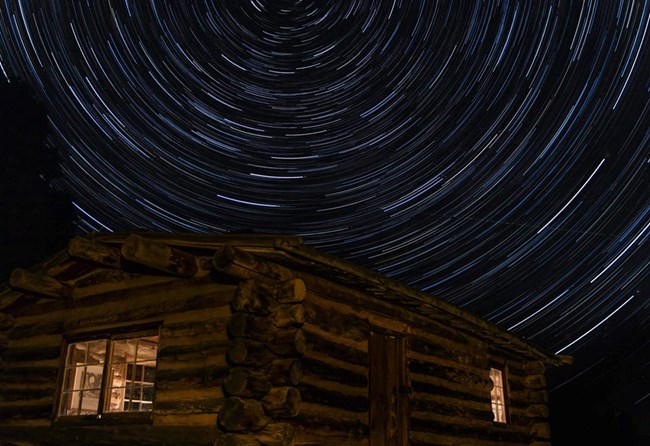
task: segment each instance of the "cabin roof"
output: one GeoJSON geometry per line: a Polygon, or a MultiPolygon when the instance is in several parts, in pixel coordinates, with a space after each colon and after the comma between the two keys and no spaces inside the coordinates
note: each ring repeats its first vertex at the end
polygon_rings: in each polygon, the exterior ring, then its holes
{"type": "MultiPolygon", "coordinates": [[[[75,257],[72,242],[87,241],[111,251],[105,264],[119,270],[123,268],[119,261],[120,249],[124,252],[125,242],[136,236],[165,245],[200,258],[198,275],[206,275],[212,267],[211,260],[215,253],[227,246],[245,252],[290,269],[335,282],[373,297],[415,311],[419,314],[475,336],[504,350],[514,353],[530,360],[541,360],[548,364],[561,365],[570,362],[569,357],[555,355],[529,343],[518,336],[484,320],[473,314],[374,271],[322,252],[304,244],[300,237],[280,235],[258,234],[222,234],[216,235],[172,233],[92,233],[85,237],[76,237],[71,241],[69,249],[63,250],[29,270],[47,279],[52,278],[55,288],[60,285],[64,289],[56,292],[65,293],[67,289],[65,284],[88,273],[97,264],[75,257]]],[[[4,290],[0,289],[0,311],[12,305],[23,294],[12,280],[13,290],[6,285],[4,290]]],[[[40,300],[31,300],[36,304],[40,300]]]]}

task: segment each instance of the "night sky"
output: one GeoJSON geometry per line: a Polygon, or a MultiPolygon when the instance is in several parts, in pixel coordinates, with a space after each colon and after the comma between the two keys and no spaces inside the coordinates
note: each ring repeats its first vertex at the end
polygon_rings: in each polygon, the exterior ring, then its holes
{"type": "Polygon", "coordinates": [[[619,383],[609,390],[614,411],[647,409],[650,398],[650,286],[650,1],[629,0],[541,1],[326,0],[157,1],[5,0],[0,7],[0,78],[17,77],[29,82],[50,110],[51,139],[61,154],[63,175],[54,186],[73,192],[79,232],[132,230],[214,232],[250,230],[301,235],[310,245],[373,269],[478,314],[555,353],[574,355],[577,363],[551,386],[565,389],[592,373],[615,373],[619,383]]]}

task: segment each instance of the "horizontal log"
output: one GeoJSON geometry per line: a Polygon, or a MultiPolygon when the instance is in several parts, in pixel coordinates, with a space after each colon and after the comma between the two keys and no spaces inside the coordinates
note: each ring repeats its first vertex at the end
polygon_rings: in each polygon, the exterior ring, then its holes
{"type": "Polygon", "coordinates": [[[268,393],[271,389],[271,384],[265,375],[260,371],[247,368],[235,367],[230,370],[230,374],[223,383],[224,391],[231,396],[238,396],[246,398],[260,398],[268,393]]]}
{"type": "Polygon", "coordinates": [[[337,408],[325,405],[302,401],[300,413],[291,422],[296,428],[296,443],[301,444],[347,444],[354,445],[367,443],[368,433],[368,412],[355,412],[342,408],[337,408]]]}
{"type": "Polygon", "coordinates": [[[450,397],[414,392],[411,399],[411,407],[413,412],[429,412],[442,415],[451,416],[455,416],[492,421],[494,417],[490,404],[489,395],[486,398],[485,402],[481,403],[474,401],[468,401],[450,397]]]}
{"type": "Polygon", "coordinates": [[[307,293],[305,282],[300,279],[290,279],[272,286],[267,285],[263,283],[259,284],[260,293],[267,295],[271,299],[279,303],[300,303],[304,301],[307,293]]]}
{"type": "Polygon", "coordinates": [[[284,423],[272,423],[267,425],[264,429],[253,434],[234,433],[230,433],[219,436],[213,446],[293,446],[295,443],[295,432],[292,425],[284,423]]]}
{"type": "Polygon", "coordinates": [[[318,353],[309,350],[302,359],[304,372],[305,375],[313,376],[317,378],[331,381],[335,381],[349,386],[365,388],[369,385],[367,376],[368,369],[363,367],[352,364],[348,364],[341,360],[331,358],[326,355],[318,353]]]}
{"type": "Polygon", "coordinates": [[[9,346],[9,340],[8,335],[4,333],[0,333],[0,354],[6,350],[9,346]]]}
{"type": "Polygon", "coordinates": [[[220,386],[228,375],[230,368],[224,355],[218,356],[212,356],[195,359],[191,361],[181,361],[171,358],[159,359],[156,374],[157,378],[156,387],[159,388],[169,389],[182,388],[188,386],[204,387],[209,385],[220,386]]]}
{"type": "Polygon", "coordinates": [[[456,382],[430,374],[410,373],[411,380],[432,385],[438,388],[443,388],[453,392],[469,395],[479,395],[484,396],[489,394],[493,387],[492,381],[488,379],[474,384],[468,383],[460,383],[456,382]]]}
{"type": "Polygon", "coordinates": [[[288,329],[278,333],[275,337],[266,343],[268,349],[277,355],[283,357],[293,357],[301,355],[306,351],[306,339],[302,330],[288,329]]]}
{"type": "Polygon", "coordinates": [[[305,321],[304,307],[300,304],[288,304],[286,305],[281,305],[267,317],[272,324],[278,327],[301,326],[305,321]]]}
{"type": "MultiPolygon", "coordinates": [[[[516,446],[529,445],[530,439],[524,436],[519,435],[514,438],[493,439],[489,438],[478,438],[470,432],[464,435],[451,430],[443,432],[426,430],[420,430],[412,427],[410,434],[410,444],[414,446],[438,446],[442,445],[449,446],[463,446],[467,445],[478,446],[516,446]]],[[[505,435],[503,437],[514,437],[505,435]]]]}
{"type": "Polygon", "coordinates": [[[237,294],[233,300],[233,307],[235,311],[243,311],[260,314],[268,314],[272,308],[280,304],[300,303],[303,302],[306,296],[306,287],[303,281],[299,279],[291,279],[281,283],[272,285],[249,279],[241,282],[237,294]]]}
{"type": "Polygon", "coordinates": [[[490,396],[490,389],[480,389],[475,386],[463,385],[458,384],[442,379],[419,374],[411,374],[411,388],[416,392],[443,396],[452,398],[456,398],[470,401],[483,402],[490,396]]]}
{"type": "Polygon", "coordinates": [[[530,404],[526,409],[525,413],[527,417],[532,418],[547,418],[549,415],[549,407],[545,404],[530,404]]]}
{"type": "Polygon", "coordinates": [[[70,240],[68,247],[69,256],[91,261],[95,263],[118,269],[121,267],[121,254],[119,250],[100,243],[95,242],[84,237],[77,236],[70,240]]]}
{"type": "Polygon", "coordinates": [[[0,369],[0,387],[11,384],[26,384],[30,383],[37,384],[56,382],[58,374],[60,368],[58,358],[55,365],[49,365],[45,366],[41,365],[29,366],[19,362],[17,367],[16,363],[12,363],[10,368],[6,363],[0,369]]]}
{"type": "Polygon", "coordinates": [[[193,277],[198,271],[198,267],[197,260],[194,255],[178,249],[164,243],[143,237],[136,234],[131,234],[124,241],[121,247],[122,256],[129,261],[140,264],[158,271],[161,271],[181,277],[193,277]]]}
{"type": "Polygon", "coordinates": [[[0,402],[0,420],[5,420],[10,422],[11,419],[34,419],[43,418],[50,419],[52,414],[52,398],[48,396],[32,400],[26,400],[7,402],[0,402]]]}
{"type": "Polygon", "coordinates": [[[298,387],[300,391],[302,401],[305,403],[310,403],[333,408],[344,409],[353,412],[367,412],[369,408],[369,402],[366,390],[347,386],[333,382],[328,382],[320,380],[316,380],[308,376],[306,376],[298,387]]]}
{"type": "Polygon", "coordinates": [[[532,425],[530,434],[536,439],[541,440],[549,440],[551,436],[550,428],[548,422],[538,422],[532,425]]]}
{"type": "Polygon", "coordinates": [[[238,312],[233,314],[228,323],[228,331],[231,336],[238,337],[245,337],[262,342],[269,342],[281,329],[273,325],[268,318],[261,316],[255,316],[251,314],[238,312]]]}
{"type": "Polygon", "coordinates": [[[409,351],[409,368],[411,373],[431,376],[462,385],[468,385],[476,389],[484,389],[488,392],[494,386],[490,379],[488,370],[483,370],[465,367],[461,364],[446,360],[429,356],[419,355],[409,351]]]}
{"type": "Polygon", "coordinates": [[[24,338],[17,340],[15,339],[11,341],[11,347],[16,349],[31,348],[62,347],[63,341],[63,334],[40,334],[40,333],[28,338],[24,338]]]}
{"type": "Polygon", "coordinates": [[[411,418],[417,420],[420,424],[432,423],[438,425],[445,425],[452,429],[456,426],[461,427],[467,427],[487,429],[492,429],[494,425],[493,421],[491,420],[454,415],[449,415],[431,412],[415,411],[411,411],[411,418]]]}
{"type": "Polygon", "coordinates": [[[368,337],[368,333],[372,328],[367,319],[365,319],[354,313],[354,309],[347,306],[334,304],[327,302],[317,301],[321,305],[317,305],[313,298],[310,295],[310,299],[304,303],[306,316],[310,323],[318,326],[335,336],[357,341],[365,341],[368,337]]]}
{"type": "MultiPolygon", "coordinates": [[[[96,423],[91,427],[87,425],[76,425],[57,420],[53,427],[49,419],[47,427],[38,421],[27,423],[12,422],[12,426],[2,428],[3,435],[2,441],[3,446],[27,446],[46,445],[50,446],[65,445],[89,445],[98,446],[121,445],[139,445],[143,446],[164,445],[209,446],[219,434],[215,421],[216,415],[199,414],[182,416],[158,416],[153,424],[135,420],[130,424],[116,421],[110,422],[104,416],[100,423],[96,423]],[[190,424],[173,424],[177,422],[192,423],[190,424]],[[158,424],[157,420],[162,419],[162,423],[158,424]]],[[[114,418],[125,420],[126,413],[119,413],[114,418]]]]}
{"type": "MultiPolygon", "coordinates": [[[[211,340],[208,336],[203,336],[198,338],[192,343],[191,338],[186,342],[180,342],[172,344],[166,344],[159,347],[159,356],[174,356],[193,353],[197,353],[203,357],[215,354],[221,354],[225,352],[229,344],[229,340],[214,336],[211,340]]],[[[183,341],[184,338],[180,338],[176,340],[183,341]]]]}
{"type": "Polygon", "coordinates": [[[35,384],[28,382],[10,384],[4,383],[0,387],[0,401],[8,402],[13,401],[32,400],[47,397],[53,397],[56,389],[55,385],[55,381],[52,382],[40,383],[35,384]]]}
{"type": "MultiPolygon", "coordinates": [[[[481,419],[477,419],[461,416],[445,415],[429,412],[411,411],[411,419],[416,420],[415,425],[429,425],[436,430],[444,431],[445,430],[456,430],[460,433],[469,428],[476,433],[476,437],[482,437],[482,432],[485,437],[485,431],[496,431],[500,429],[504,429],[510,432],[515,433],[519,436],[529,437],[529,433],[531,424],[527,423],[514,424],[510,423],[506,426],[502,425],[495,425],[492,420],[481,419]]],[[[470,432],[465,431],[466,434],[470,432]]]]}
{"type": "Polygon", "coordinates": [[[517,391],[511,390],[509,396],[513,402],[521,401],[530,404],[544,403],[544,404],[548,402],[548,395],[546,391],[542,389],[536,390],[529,390],[527,389],[522,391],[517,391]]]}
{"type": "Polygon", "coordinates": [[[190,400],[168,400],[160,401],[156,400],[155,405],[155,414],[166,415],[184,415],[210,413],[215,415],[215,419],[220,407],[225,403],[225,397],[220,398],[198,398],[190,400]]]}
{"type": "Polygon", "coordinates": [[[49,276],[42,274],[31,272],[27,270],[18,268],[11,273],[9,280],[11,286],[18,289],[32,292],[38,294],[60,299],[66,298],[72,296],[72,288],[65,284],[49,276]]]}
{"type": "Polygon", "coordinates": [[[162,389],[158,386],[156,386],[156,394],[155,399],[156,403],[180,401],[195,401],[212,399],[213,400],[225,400],[226,395],[220,386],[212,385],[208,387],[200,387],[186,386],[173,389],[162,389]]]}
{"type": "Polygon", "coordinates": [[[484,368],[488,371],[488,359],[486,355],[482,358],[471,351],[447,345],[434,343],[423,339],[411,336],[409,339],[409,347],[410,351],[451,361],[461,364],[484,368]]]}
{"type": "Polygon", "coordinates": [[[12,328],[15,324],[15,319],[9,314],[0,312],[0,331],[4,331],[12,328]]]}
{"type": "Polygon", "coordinates": [[[353,340],[338,336],[308,322],[303,325],[302,328],[307,339],[308,351],[312,351],[318,353],[327,355],[337,359],[345,361],[346,363],[368,367],[368,344],[367,339],[360,341],[353,340]]]}
{"type": "MultiPolygon", "coordinates": [[[[228,318],[218,319],[210,319],[205,315],[205,321],[194,321],[181,324],[177,324],[171,325],[164,321],[161,331],[161,339],[160,344],[162,347],[167,346],[173,346],[186,345],[193,342],[200,342],[212,340],[224,340],[228,339],[226,326],[228,318]]],[[[202,310],[204,314],[210,311],[202,310]]]]}
{"type": "Polygon", "coordinates": [[[215,252],[213,263],[215,269],[228,275],[242,279],[254,279],[274,285],[277,281],[286,281],[294,278],[294,273],[289,269],[277,264],[265,260],[253,254],[229,245],[224,245],[215,252]]]}
{"type": "Polygon", "coordinates": [[[530,375],[526,376],[524,380],[524,384],[527,388],[532,389],[545,389],[547,384],[545,376],[540,374],[541,375],[530,375]]]}
{"type": "Polygon", "coordinates": [[[228,397],[218,415],[218,423],[220,427],[229,432],[259,431],[269,424],[270,420],[265,414],[261,403],[258,400],[244,399],[237,397],[228,397]]]}
{"type": "Polygon", "coordinates": [[[523,364],[523,370],[528,374],[544,374],[546,367],[543,361],[531,361],[523,364]]]}
{"type": "Polygon", "coordinates": [[[32,326],[26,330],[28,334],[32,328],[36,331],[42,327],[49,328],[61,324],[64,332],[86,329],[160,317],[164,319],[175,313],[187,312],[201,309],[209,313],[213,308],[220,312],[222,306],[229,305],[235,290],[235,286],[225,286],[220,284],[174,279],[162,283],[135,289],[122,290],[74,300],[68,307],[64,302],[56,301],[33,305],[22,310],[25,314],[16,319],[17,326],[11,332],[32,326]]]}
{"type": "Polygon", "coordinates": [[[289,358],[291,359],[277,359],[266,365],[262,370],[262,371],[271,384],[278,386],[294,386],[299,384],[303,378],[303,369],[302,362],[297,359],[289,358]]]}
{"type": "Polygon", "coordinates": [[[163,326],[176,334],[180,331],[185,330],[194,332],[209,331],[225,331],[225,328],[232,314],[230,306],[230,302],[224,299],[225,305],[215,306],[211,305],[205,308],[200,308],[192,310],[179,312],[171,312],[165,315],[163,326]]]}
{"type": "Polygon", "coordinates": [[[367,435],[358,434],[357,432],[351,433],[327,429],[324,429],[320,431],[300,429],[296,434],[296,445],[310,445],[318,446],[322,445],[351,446],[368,446],[369,443],[367,435]]]}
{"type": "Polygon", "coordinates": [[[259,367],[268,364],[278,357],[265,347],[265,345],[259,342],[250,340],[246,340],[242,338],[236,338],[231,341],[228,347],[227,357],[230,362],[235,365],[241,365],[259,367]]]}
{"type": "Polygon", "coordinates": [[[15,362],[57,359],[61,356],[61,348],[60,344],[55,346],[32,346],[20,348],[14,348],[13,346],[4,351],[1,358],[10,363],[15,362]]]}
{"type": "Polygon", "coordinates": [[[496,426],[490,421],[473,419],[464,417],[442,416],[435,414],[417,412],[412,412],[411,423],[411,430],[421,432],[429,432],[433,434],[452,434],[458,439],[467,442],[470,438],[479,440],[490,441],[498,441],[507,444],[511,443],[528,445],[531,439],[528,426],[521,427],[509,425],[507,426],[496,426]]]}
{"type": "Polygon", "coordinates": [[[245,312],[263,315],[269,314],[273,307],[277,306],[279,303],[270,297],[271,292],[265,293],[261,292],[259,284],[256,280],[243,280],[239,285],[232,301],[232,305],[233,311],[240,312],[245,312]]]}
{"type": "Polygon", "coordinates": [[[299,413],[301,402],[301,395],[299,391],[296,387],[273,387],[262,399],[262,404],[267,414],[275,418],[290,418],[294,417],[299,413]]]}
{"type": "MultiPolygon", "coordinates": [[[[156,414],[153,420],[154,427],[157,431],[164,432],[163,427],[168,427],[174,432],[179,432],[181,427],[187,427],[187,437],[179,439],[176,444],[181,444],[185,446],[190,440],[194,440],[201,445],[205,445],[204,438],[215,438],[219,431],[216,422],[218,414],[210,413],[198,413],[196,414],[156,414]],[[213,429],[205,432],[211,433],[211,435],[207,435],[201,438],[202,442],[196,440],[195,436],[200,436],[200,432],[203,427],[210,427],[213,429]]],[[[172,441],[173,436],[165,437],[161,432],[159,438],[164,438],[163,444],[174,444],[172,441]]],[[[139,441],[142,442],[142,434],[140,431],[139,441]]],[[[94,440],[87,444],[94,444],[94,440]]]]}

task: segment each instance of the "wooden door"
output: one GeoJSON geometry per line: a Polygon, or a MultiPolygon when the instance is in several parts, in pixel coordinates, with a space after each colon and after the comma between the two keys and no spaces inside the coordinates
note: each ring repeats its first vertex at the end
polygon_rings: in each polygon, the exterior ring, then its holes
{"type": "Polygon", "coordinates": [[[377,332],[371,332],[369,340],[369,397],[370,403],[369,414],[370,446],[408,446],[409,408],[409,394],[406,338],[377,332]]]}

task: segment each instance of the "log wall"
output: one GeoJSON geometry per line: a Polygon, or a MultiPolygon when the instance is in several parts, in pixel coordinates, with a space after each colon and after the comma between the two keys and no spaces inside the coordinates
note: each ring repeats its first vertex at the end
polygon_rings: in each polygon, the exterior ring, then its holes
{"type": "MultiPolygon", "coordinates": [[[[72,299],[51,301],[23,307],[3,316],[0,322],[11,327],[0,336],[3,364],[0,374],[0,437],[23,436],[27,431],[40,444],[107,444],[114,443],[161,444],[162,439],[183,444],[204,444],[210,446],[219,433],[216,423],[218,413],[225,401],[222,384],[230,372],[226,357],[230,342],[226,330],[232,314],[231,305],[237,286],[214,283],[207,277],[190,279],[163,279],[132,289],[121,289],[113,283],[88,285],[72,299]],[[123,421],[127,423],[118,429],[104,420],[82,424],[54,420],[55,403],[60,383],[60,372],[65,337],[126,326],[148,323],[160,326],[160,335],[154,406],[150,421],[144,424],[129,424],[126,416],[123,421]]],[[[133,278],[139,285],[143,280],[133,278]]]]}
{"type": "Polygon", "coordinates": [[[223,386],[227,398],[219,414],[218,424],[223,433],[215,442],[215,446],[289,446],[295,443],[295,429],[290,420],[299,413],[301,406],[301,395],[297,386],[302,381],[302,368],[301,357],[305,351],[306,341],[302,327],[304,322],[303,301],[305,297],[304,283],[299,280],[289,280],[269,285],[252,279],[241,281],[232,303],[233,314],[228,326],[230,338],[227,355],[231,368],[223,386]]]}
{"type": "Polygon", "coordinates": [[[408,371],[410,379],[410,445],[515,445],[546,444],[549,440],[543,364],[523,362],[520,358],[506,355],[470,335],[424,318],[415,313],[368,298],[355,291],[318,280],[307,283],[304,332],[308,344],[303,359],[304,376],[300,388],[303,403],[296,421],[296,445],[368,445],[368,363],[368,337],[371,330],[406,336],[408,343],[408,371]],[[510,416],[508,425],[495,425],[491,408],[489,369],[491,364],[502,364],[507,370],[510,416]]]}
{"type": "Polygon", "coordinates": [[[34,305],[18,305],[0,315],[0,439],[17,438],[28,431],[37,444],[176,444],[216,446],[282,446],[369,445],[369,334],[374,331],[407,341],[408,385],[399,390],[409,398],[409,445],[550,445],[544,364],[509,354],[478,336],[438,319],[432,320],[411,309],[363,293],[305,273],[299,272],[226,245],[211,258],[199,257],[133,236],[124,241],[121,253],[81,241],[71,245],[71,253],[107,267],[80,265],[89,271],[64,282],[24,272],[15,275],[14,286],[50,297],[46,303],[26,293],[21,299],[34,305]],[[151,322],[161,327],[154,408],[148,424],[127,424],[124,416],[118,428],[101,419],[93,423],[63,424],[52,417],[60,379],[62,347],[68,335],[151,322]],[[509,416],[509,425],[494,424],[491,410],[489,368],[496,363],[506,369],[509,416]],[[167,275],[142,274],[115,269],[128,260],[167,275]]]}

